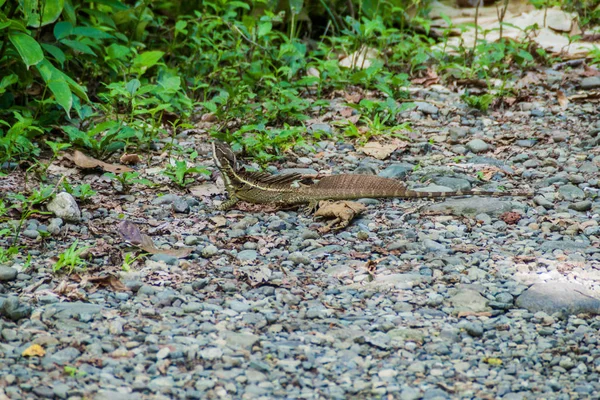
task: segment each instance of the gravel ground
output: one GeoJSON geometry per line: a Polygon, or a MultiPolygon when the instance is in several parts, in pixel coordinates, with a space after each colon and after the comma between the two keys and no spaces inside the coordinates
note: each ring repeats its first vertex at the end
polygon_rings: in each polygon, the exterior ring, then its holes
{"type": "MultiPolygon", "coordinates": [[[[294,151],[283,163],[270,165],[271,172],[298,169],[310,173],[362,172],[407,180],[412,187],[535,189],[536,198],[464,198],[442,201],[362,200],[369,208],[345,229],[324,234],[316,230],[324,224],[294,210],[269,211],[245,207],[227,212],[214,211],[214,204],[225,199],[223,194],[196,197],[170,186],[152,190],[141,187],[126,195],[117,194],[98,174],[80,177],[100,192],[89,204],[79,204],[81,219],[71,222],[52,216],[27,221],[23,236],[32,256],[29,267],[21,257],[0,267],[0,399],[52,398],[61,399],[209,399],[214,398],[385,399],[577,399],[600,398],[600,198],[600,125],[598,104],[580,100],[561,109],[552,93],[564,73],[555,70],[544,76],[546,86],[532,101],[482,115],[459,105],[458,95],[435,88],[415,90],[413,97],[424,100],[400,117],[413,123],[412,142],[384,161],[367,157],[350,143],[318,142],[315,152],[294,151]],[[187,247],[194,249],[185,259],[169,253],[155,254],[123,272],[120,253],[127,247],[114,227],[124,218],[138,225],[160,249],[187,247]],[[92,261],[85,272],[68,276],[52,273],[53,259],[77,238],[91,247],[92,261]],[[112,275],[126,286],[104,279],[112,275]],[[39,230],[52,234],[42,241],[39,230]]],[[[179,144],[197,147],[204,164],[213,170],[205,134],[179,135],[179,144]]],[[[333,102],[329,113],[318,121],[320,129],[331,129],[330,121],[345,107],[342,100],[333,102]]],[[[216,173],[200,185],[208,194],[216,173]]],[[[566,94],[575,94],[576,83],[566,94]]]]}

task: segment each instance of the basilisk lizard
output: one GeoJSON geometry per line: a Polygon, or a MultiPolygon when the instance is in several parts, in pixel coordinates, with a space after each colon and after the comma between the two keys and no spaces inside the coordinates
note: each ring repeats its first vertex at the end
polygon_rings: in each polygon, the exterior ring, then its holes
{"type": "Polygon", "coordinates": [[[222,142],[214,141],[213,146],[213,160],[221,172],[229,198],[219,208],[223,210],[228,209],[240,200],[252,203],[288,206],[307,204],[310,211],[316,209],[319,201],[324,200],[344,200],[364,198],[443,198],[469,195],[498,196],[523,196],[530,197],[533,193],[516,191],[499,192],[468,190],[464,191],[434,192],[419,191],[408,189],[404,182],[398,180],[371,175],[353,174],[343,174],[322,177],[317,183],[292,187],[293,183],[302,179],[302,175],[297,173],[277,175],[272,175],[262,172],[248,172],[238,168],[236,157],[230,146],[222,142]]]}

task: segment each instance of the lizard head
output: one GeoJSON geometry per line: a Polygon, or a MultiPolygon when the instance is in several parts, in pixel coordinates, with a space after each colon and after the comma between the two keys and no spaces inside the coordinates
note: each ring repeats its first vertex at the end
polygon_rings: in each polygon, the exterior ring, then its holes
{"type": "Polygon", "coordinates": [[[228,167],[236,170],[237,162],[236,157],[234,153],[229,145],[223,142],[218,141],[214,141],[212,145],[213,147],[213,159],[215,164],[218,168],[222,170],[228,167]]]}

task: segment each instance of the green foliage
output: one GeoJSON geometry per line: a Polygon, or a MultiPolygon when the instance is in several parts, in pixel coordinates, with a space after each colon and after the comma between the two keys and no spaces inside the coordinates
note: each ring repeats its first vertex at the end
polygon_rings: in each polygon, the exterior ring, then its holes
{"type": "Polygon", "coordinates": [[[460,97],[470,106],[477,109],[481,111],[486,112],[492,103],[494,99],[494,95],[489,93],[479,95],[473,95],[465,94],[460,97]]]}
{"type": "Polygon", "coordinates": [[[65,191],[84,202],[90,199],[95,196],[97,192],[93,190],[89,184],[84,184],[72,186],[70,183],[65,180],[63,183],[63,187],[65,191]]]}
{"type": "Polygon", "coordinates": [[[91,246],[85,247],[78,247],[78,240],[76,240],[70,247],[60,254],[58,259],[52,268],[54,273],[58,273],[64,270],[67,274],[71,274],[77,270],[81,270],[85,269],[86,264],[85,260],[81,258],[82,254],[88,250],[91,246]]]}
{"type": "Polygon", "coordinates": [[[125,172],[117,174],[110,172],[106,173],[103,175],[120,184],[120,191],[127,193],[131,188],[135,184],[139,184],[148,186],[152,186],[155,184],[153,182],[145,178],[140,178],[140,172],[125,172]]]}
{"type": "MultiPolygon", "coordinates": [[[[174,182],[182,188],[187,186],[196,180],[189,175],[198,174],[210,175],[210,172],[206,168],[195,166],[190,167],[186,161],[180,160],[176,160],[173,164],[169,164],[165,170],[164,170],[163,174],[167,176],[174,182]]],[[[194,151],[190,157],[192,161],[197,157],[197,153],[194,151]]]]}

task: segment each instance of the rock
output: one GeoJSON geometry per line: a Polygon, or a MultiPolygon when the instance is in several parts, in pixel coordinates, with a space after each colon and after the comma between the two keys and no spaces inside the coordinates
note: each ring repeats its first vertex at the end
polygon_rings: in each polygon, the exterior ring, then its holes
{"type": "Polygon", "coordinates": [[[172,207],[175,212],[180,213],[189,213],[190,209],[188,202],[184,199],[182,198],[178,198],[172,203],[172,207]]]}
{"type": "Polygon", "coordinates": [[[585,198],[585,194],[583,190],[573,185],[568,184],[559,187],[558,192],[565,200],[570,201],[581,199],[585,198]]]}
{"type": "Polygon", "coordinates": [[[227,344],[227,345],[233,348],[244,348],[248,349],[252,347],[259,340],[259,336],[251,334],[226,331],[222,333],[227,344]]]}
{"type": "Polygon", "coordinates": [[[454,308],[454,313],[457,314],[461,312],[475,312],[473,313],[488,311],[492,309],[488,307],[488,300],[475,290],[471,289],[461,289],[450,298],[450,303],[451,302],[454,308]]]}
{"type": "Polygon", "coordinates": [[[438,177],[433,179],[433,182],[437,185],[446,187],[450,188],[454,191],[459,191],[457,190],[464,191],[471,190],[471,185],[469,181],[465,179],[456,178],[448,177],[438,177]]]}
{"type": "Polygon", "coordinates": [[[600,300],[592,295],[584,286],[572,283],[562,282],[547,282],[533,285],[521,294],[516,301],[516,305],[533,313],[542,311],[550,315],[559,312],[565,315],[574,315],[582,313],[593,315],[600,315],[600,300]]]}
{"type": "Polygon", "coordinates": [[[583,251],[591,247],[585,243],[568,240],[563,240],[561,241],[545,241],[540,245],[540,250],[545,252],[552,251],[557,249],[565,251],[571,251],[575,252],[579,251],[583,251]]]}
{"type": "Polygon", "coordinates": [[[332,133],[332,129],[330,125],[325,123],[315,123],[309,126],[308,125],[307,131],[310,133],[314,133],[320,131],[327,133],[325,134],[330,134],[332,133]]]}
{"type": "Polygon", "coordinates": [[[253,261],[257,259],[258,257],[258,252],[255,250],[242,250],[244,251],[240,251],[237,255],[238,260],[243,261],[253,261]]]}
{"type": "Polygon", "coordinates": [[[68,347],[61,350],[49,356],[52,361],[60,365],[64,365],[70,363],[74,360],[81,355],[81,352],[77,349],[73,347],[68,347]]]}
{"type": "Polygon", "coordinates": [[[494,216],[498,216],[505,212],[511,211],[513,209],[511,202],[492,198],[485,198],[485,202],[482,198],[475,198],[453,199],[449,199],[443,202],[434,204],[425,208],[429,212],[446,213],[461,216],[473,216],[484,213],[494,217],[494,216]]]}
{"type": "Polygon", "coordinates": [[[600,88],[600,76],[590,76],[592,77],[587,77],[581,80],[581,88],[584,90],[590,90],[598,88],[600,88]]]}
{"type": "Polygon", "coordinates": [[[572,210],[583,212],[591,210],[592,206],[592,202],[591,201],[583,200],[585,201],[581,201],[573,203],[568,206],[569,209],[574,209],[572,210]]]}
{"type": "Polygon", "coordinates": [[[217,254],[218,252],[218,248],[215,246],[211,244],[207,246],[202,250],[202,256],[205,257],[211,257],[217,254]]]}
{"type": "Polygon", "coordinates": [[[409,172],[413,171],[414,165],[406,163],[399,163],[397,164],[393,164],[389,166],[381,172],[380,171],[379,176],[387,178],[396,179],[404,179],[409,172]]]}
{"type": "Polygon", "coordinates": [[[18,274],[18,271],[12,267],[0,266],[0,282],[6,281],[10,281],[15,280],[18,274]]]}
{"type": "Polygon", "coordinates": [[[78,317],[83,314],[88,315],[92,315],[99,314],[103,309],[103,307],[99,305],[81,302],[72,302],[70,303],[65,302],[61,303],[57,303],[51,304],[48,308],[49,311],[52,312],[54,317],[59,319],[75,317],[78,317]]]}
{"type": "Polygon", "coordinates": [[[76,222],[81,220],[81,212],[78,206],[76,201],[72,195],[66,192],[62,192],[57,194],[53,200],[47,205],[47,209],[55,215],[60,218],[67,221],[76,222]]]}
{"type": "Polygon", "coordinates": [[[468,142],[466,146],[471,152],[476,153],[481,153],[490,150],[491,146],[487,143],[484,141],[480,139],[472,139],[472,140],[468,142]]]}
{"type": "Polygon", "coordinates": [[[0,304],[0,316],[3,316],[13,321],[18,321],[24,318],[28,318],[32,312],[32,307],[25,303],[20,302],[16,296],[10,296],[1,303],[0,304]]]}
{"type": "Polygon", "coordinates": [[[420,111],[424,114],[433,115],[437,114],[439,111],[438,107],[434,105],[427,102],[415,101],[414,103],[416,106],[418,111],[420,111]]]}
{"type": "Polygon", "coordinates": [[[451,144],[455,144],[459,143],[462,139],[466,137],[468,132],[467,129],[460,127],[451,127],[449,130],[449,143],[451,144]]]}

